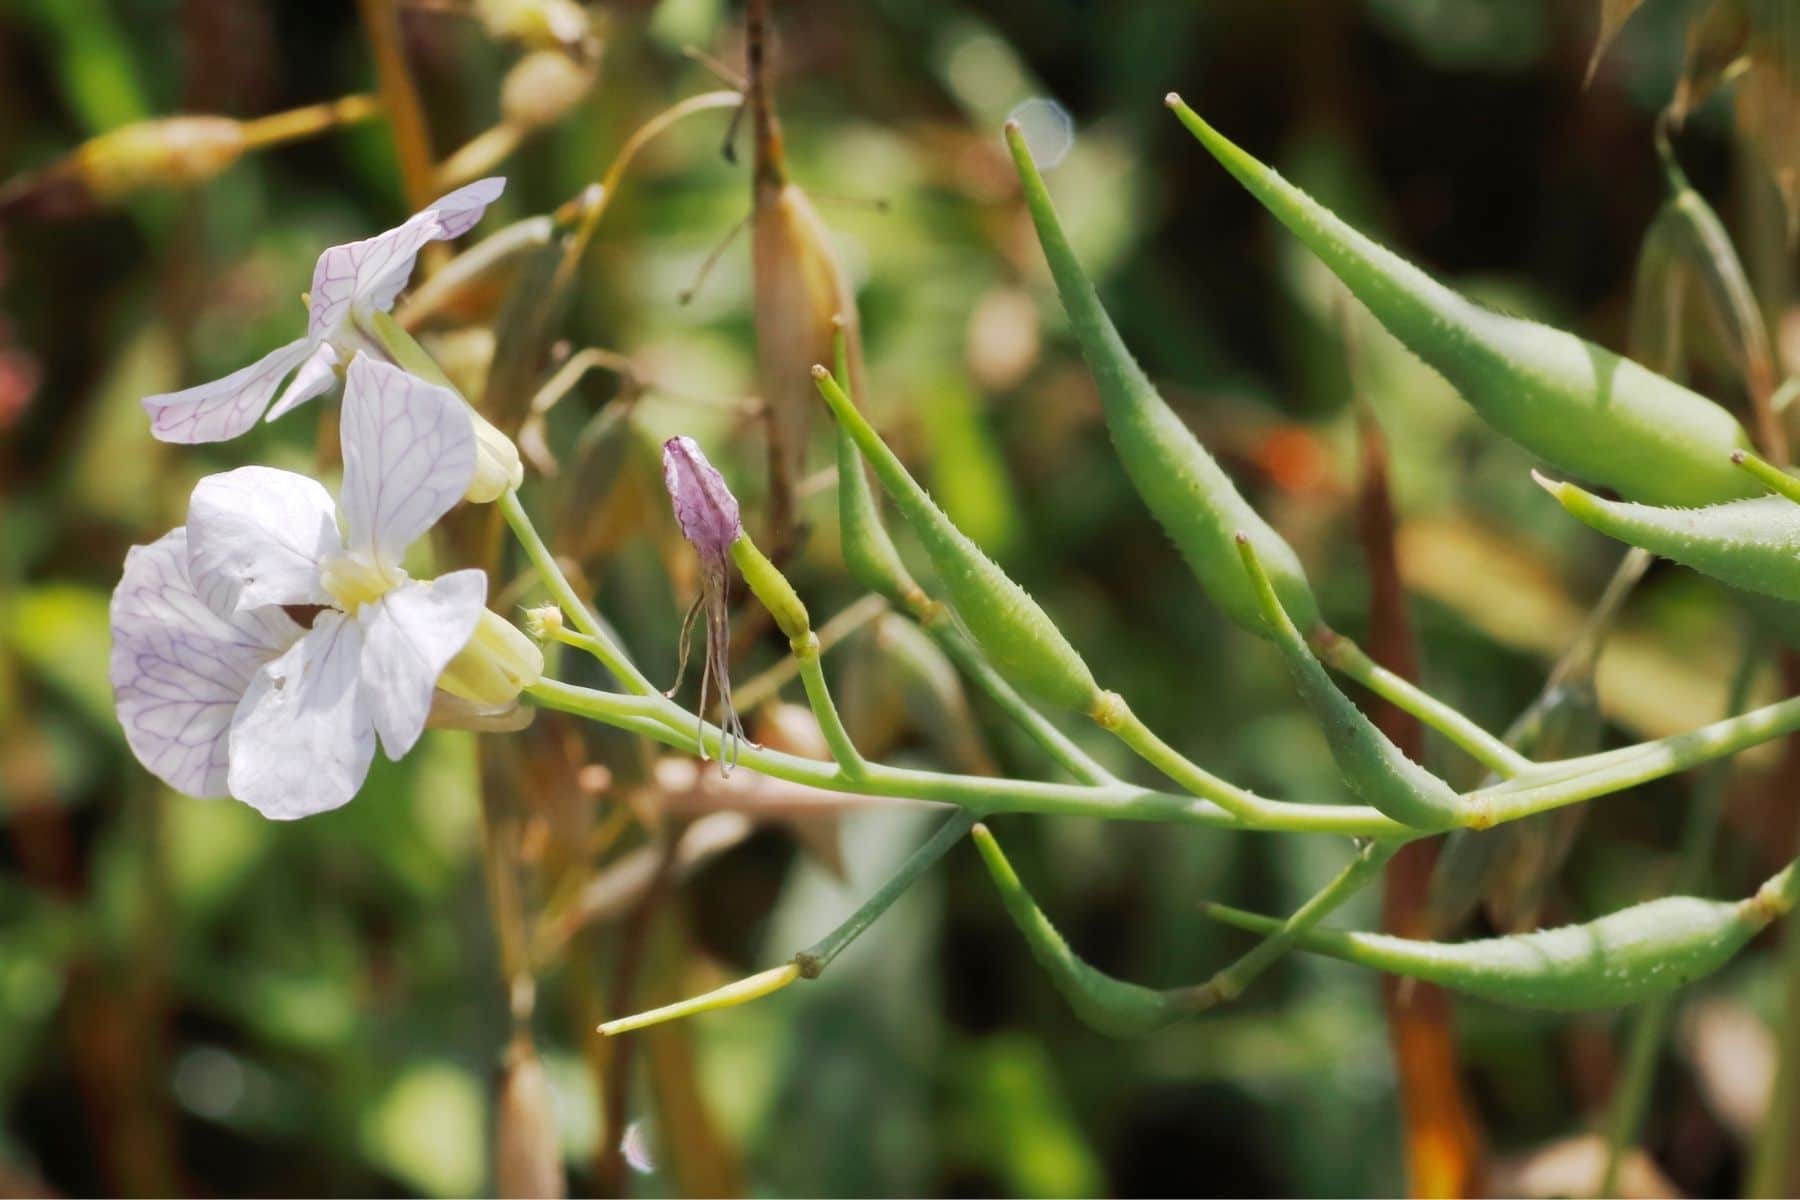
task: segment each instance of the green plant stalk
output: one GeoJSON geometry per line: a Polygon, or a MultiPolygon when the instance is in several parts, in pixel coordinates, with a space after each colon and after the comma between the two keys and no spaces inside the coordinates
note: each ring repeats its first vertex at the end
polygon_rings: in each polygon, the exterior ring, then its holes
{"type": "Polygon", "coordinates": [[[897,901],[924,872],[928,870],[975,826],[981,815],[977,811],[966,809],[954,814],[911,854],[882,886],[837,927],[807,948],[795,954],[792,960],[804,979],[816,978],[853,942],[897,901]]]}
{"type": "Polygon", "coordinates": [[[1355,642],[1320,624],[1307,638],[1322,662],[1424,723],[1492,772],[1509,779],[1532,770],[1533,761],[1444,702],[1434,698],[1409,681],[1374,662],[1355,642]]]}
{"type": "Polygon", "coordinates": [[[992,667],[978,649],[958,630],[941,605],[926,601],[932,607],[925,617],[914,616],[963,674],[1070,775],[1086,784],[1102,786],[1117,785],[1120,781],[1039,711],[992,667]]]}
{"type": "Polygon", "coordinates": [[[1694,767],[1800,730],[1800,697],[1792,697],[1736,717],[1725,719],[1691,731],[1613,751],[1540,765],[1533,773],[1495,787],[1466,794],[1462,823],[1472,828],[1484,828],[1622,790],[1694,767]]]}
{"type": "Polygon", "coordinates": [[[522,506],[516,491],[508,490],[495,503],[517,539],[546,589],[575,626],[589,640],[582,647],[599,660],[621,685],[638,696],[656,696],[657,690],[630,660],[574,589],[522,506]]]}
{"type": "MultiPolygon", "coordinates": [[[[863,778],[849,778],[835,765],[746,744],[741,748],[740,763],[754,771],[802,785],[857,794],[948,803],[986,813],[1023,812],[1115,819],[1179,822],[1217,828],[1279,832],[1311,832],[1384,839],[1410,836],[1415,832],[1364,806],[1261,801],[1252,824],[1203,799],[1116,782],[1105,785],[1070,784],[945,774],[871,763],[863,778]]],[[[720,753],[720,730],[658,694],[629,695],[585,688],[546,678],[526,689],[525,695],[542,706],[638,732],[687,753],[720,753]]]]}
{"type": "Polygon", "coordinates": [[[1207,151],[1326,264],[1394,336],[1446,378],[1489,424],[1562,470],[1612,486],[1627,496],[1651,503],[1703,506],[1755,494],[1727,459],[1730,451],[1750,445],[1745,431],[1729,413],[1701,395],[1575,335],[1478,306],[1356,230],[1227,139],[1171,93],[1167,104],[1207,151]]]}
{"type": "MultiPolygon", "coordinates": [[[[1659,1051],[1665,1039],[1673,1008],[1673,995],[1661,995],[1648,1001],[1637,1010],[1630,1031],[1624,1062],[1610,1102],[1606,1123],[1607,1157],[1599,1195],[1608,1198],[1618,1195],[1619,1174],[1626,1149],[1636,1141],[1648,1107],[1659,1051]]],[[[1730,773],[1728,763],[1714,764],[1697,787],[1687,814],[1681,841],[1681,855],[1673,886],[1679,892],[1693,892],[1702,886],[1717,840],[1725,789],[1730,773]]],[[[1754,638],[1745,648],[1727,698],[1727,715],[1742,711],[1756,673],[1765,661],[1764,648],[1754,638]]]]}
{"type": "MultiPolygon", "coordinates": [[[[1800,889],[1800,859],[1764,883],[1752,897],[1736,902],[1709,901],[1686,896],[1668,897],[1623,909],[1583,925],[1458,943],[1427,942],[1379,934],[1313,930],[1298,937],[1298,947],[1385,972],[1426,981],[1500,1003],[1539,1009],[1574,1011],[1631,1004],[1676,989],[1719,968],[1772,921],[1792,910],[1800,889]]],[[[1206,915],[1238,928],[1265,933],[1280,929],[1281,921],[1217,904],[1205,906],[1206,915]]]]}
{"type": "Polygon", "coordinates": [[[1732,454],[1732,462],[1750,475],[1770,493],[1783,496],[1793,502],[1800,503],[1800,480],[1784,470],[1752,454],[1740,452],[1732,454]]]}
{"type": "Polygon", "coordinates": [[[793,654],[799,665],[800,675],[809,705],[824,737],[833,759],[844,774],[851,778],[860,778],[867,773],[868,765],[848,733],[829,691],[822,669],[819,638],[809,632],[805,641],[794,647],[793,654]]]}
{"type": "MultiPolygon", "coordinates": [[[[1120,696],[1108,692],[1113,703],[1095,717],[1096,721],[1147,763],[1187,790],[1230,813],[1248,826],[1258,826],[1283,806],[1283,802],[1269,800],[1227,782],[1196,764],[1169,745],[1145,724],[1120,696]]],[[[1396,823],[1396,827],[1413,833],[1412,827],[1396,823]]]]}
{"type": "MultiPolygon", "coordinates": [[[[820,655],[827,653],[848,636],[892,609],[884,597],[871,594],[848,606],[823,623],[818,631],[820,655]]],[[[741,686],[734,684],[734,702],[741,712],[749,712],[777,696],[782,688],[799,675],[799,661],[791,655],[774,663],[741,686]]]]}
{"type": "Polygon", "coordinates": [[[1382,870],[1405,843],[1400,841],[1365,844],[1346,867],[1252,949],[1196,989],[1206,1005],[1227,1002],[1237,997],[1266,969],[1295,946],[1303,935],[1343,903],[1381,875],[1382,870]]]}

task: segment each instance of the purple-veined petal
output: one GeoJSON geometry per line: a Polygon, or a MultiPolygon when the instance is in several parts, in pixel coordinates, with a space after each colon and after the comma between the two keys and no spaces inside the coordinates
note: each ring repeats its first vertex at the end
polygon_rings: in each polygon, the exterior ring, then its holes
{"type": "Polygon", "coordinates": [[[260,360],[218,380],[179,391],[148,396],[141,401],[150,418],[153,435],[161,441],[179,443],[200,443],[226,440],[242,434],[256,423],[284,378],[310,353],[313,342],[308,338],[301,338],[270,352],[260,360]]]}
{"type": "Polygon", "coordinates": [[[287,387],[267,412],[263,419],[273,421],[299,405],[329,390],[336,382],[336,366],[339,360],[338,351],[329,343],[320,343],[302,363],[287,387]]]}
{"type": "Polygon", "coordinates": [[[396,760],[412,749],[426,725],[438,676],[468,642],[486,602],[487,579],[483,571],[467,568],[428,582],[409,581],[361,607],[356,616],[363,633],[361,676],[366,702],[385,754],[396,760]]]}
{"type": "Polygon", "coordinates": [[[295,473],[259,466],[249,466],[203,478],[195,487],[188,510],[189,573],[199,597],[216,612],[224,616],[271,605],[331,604],[333,600],[320,581],[320,563],[342,550],[332,500],[320,483],[295,473]]]}
{"type": "Polygon", "coordinates": [[[189,580],[187,533],[179,527],[149,546],[133,547],[127,554],[123,577],[112,595],[110,673],[120,723],[133,754],[151,772],[178,791],[201,798],[226,795],[227,738],[233,714],[257,671],[302,636],[303,630],[278,609],[265,609],[222,618],[199,599],[189,580]]]}
{"type": "Polygon", "coordinates": [[[334,610],[318,614],[311,629],[285,653],[258,671],[230,723],[228,793],[272,819],[289,820],[335,809],[350,801],[364,782],[377,742],[359,678],[363,639],[358,622],[334,610]]]}
{"type": "Polygon", "coordinates": [[[310,296],[309,335],[318,341],[330,337],[347,317],[353,305],[387,311],[411,275],[417,254],[428,242],[457,238],[476,225],[486,208],[505,188],[504,178],[490,177],[467,185],[444,196],[394,229],[370,238],[326,249],[316,263],[310,296]]]}
{"type": "Polygon", "coordinates": [[[684,536],[706,560],[715,561],[722,559],[742,532],[738,503],[720,474],[710,463],[692,437],[676,436],[666,440],[663,449],[663,466],[665,482],[678,523],[684,536]]]}
{"type": "Polygon", "coordinates": [[[340,429],[344,470],[341,504],[349,550],[397,566],[408,546],[428,530],[468,489],[476,468],[476,446],[470,409],[453,393],[360,353],[349,365],[340,429]]]}

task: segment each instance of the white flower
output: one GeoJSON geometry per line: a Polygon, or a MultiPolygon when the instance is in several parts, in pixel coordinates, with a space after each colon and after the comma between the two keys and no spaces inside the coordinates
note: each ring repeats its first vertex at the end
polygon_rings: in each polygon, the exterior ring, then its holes
{"type": "MultiPolygon", "coordinates": [[[[315,480],[255,465],[208,477],[195,486],[186,526],[131,552],[112,604],[112,680],[127,741],[145,766],[176,789],[205,797],[228,793],[273,818],[295,818],[339,807],[353,797],[366,776],[377,742],[391,759],[410,751],[426,725],[440,676],[471,641],[485,613],[486,577],[480,570],[460,570],[431,581],[411,580],[400,565],[405,551],[461,498],[475,470],[476,447],[466,408],[456,395],[361,354],[349,364],[341,432],[345,468],[340,507],[315,480]]],[[[536,676],[528,670],[513,673],[525,684],[536,676]]]]}
{"type": "Polygon", "coordinates": [[[227,440],[246,432],[266,411],[269,420],[332,388],[339,365],[373,344],[358,319],[390,309],[411,275],[417,255],[429,241],[456,239],[473,227],[505,187],[504,178],[482,179],[450,193],[397,227],[372,238],[327,249],[318,259],[312,280],[307,335],[273,351],[260,360],[221,379],[175,392],[149,396],[142,401],[150,416],[154,437],[167,442],[194,443],[227,440]],[[270,400],[290,373],[292,381],[271,408],[270,400]]]}

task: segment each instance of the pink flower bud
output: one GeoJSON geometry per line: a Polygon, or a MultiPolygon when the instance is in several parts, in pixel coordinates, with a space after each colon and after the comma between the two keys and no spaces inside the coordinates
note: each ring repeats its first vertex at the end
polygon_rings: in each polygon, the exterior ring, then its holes
{"type": "Polygon", "coordinates": [[[684,435],[667,439],[663,448],[664,478],[678,523],[684,536],[707,561],[723,560],[742,531],[738,504],[719,472],[712,466],[694,440],[684,435]]]}

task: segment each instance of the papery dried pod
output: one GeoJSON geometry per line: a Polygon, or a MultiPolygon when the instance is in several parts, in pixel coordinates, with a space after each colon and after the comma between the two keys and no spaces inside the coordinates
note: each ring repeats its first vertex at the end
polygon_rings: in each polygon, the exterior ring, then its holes
{"type": "Polygon", "coordinates": [[[862,346],[854,290],[831,243],[831,235],[804,191],[788,178],[781,132],[770,89],[767,0],[755,0],[748,6],[746,34],[748,62],[746,101],[754,129],[753,209],[751,219],[754,308],[759,386],[765,410],[769,449],[769,522],[773,546],[779,558],[790,541],[796,516],[794,492],[803,473],[804,451],[815,405],[809,373],[812,365],[832,359],[834,339],[841,329],[846,348],[849,391],[862,395],[862,346]]]}
{"type": "Polygon", "coordinates": [[[494,1154],[494,1186],[499,1197],[559,1199],[568,1194],[552,1092],[547,1075],[528,1035],[515,1036],[502,1067],[497,1097],[494,1154]]]}
{"type": "Polygon", "coordinates": [[[1730,467],[1729,452],[1749,448],[1746,433],[1731,415],[1708,399],[1623,357],[1568,333],[1476,305],[1359,232],[1219,133],[1172,94],[1167,102],[1198,141],[1342,280],[1396,338],[1450,381],[1488,423],[1552,464],[1646,502],[1689,505],[1716,503],[1754,494],[1730,467]]]}

